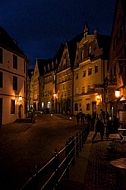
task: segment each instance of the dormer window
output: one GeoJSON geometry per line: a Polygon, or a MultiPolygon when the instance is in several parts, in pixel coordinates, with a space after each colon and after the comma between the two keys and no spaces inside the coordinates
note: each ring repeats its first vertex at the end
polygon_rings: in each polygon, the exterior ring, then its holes
{"type": "Polygon", "coordinates": [[[48,72],[50,69],[50,65],[48,63],[48,72]]]}
{"type": "Polygon", "coordinates": [[[46,66],[44,66],[44,72],[46,72],[46,66]]]}
{"type": "Polygon", "coordinates": [[[54,69],[54,62],[52,62],[52,69],[54,69]]]}

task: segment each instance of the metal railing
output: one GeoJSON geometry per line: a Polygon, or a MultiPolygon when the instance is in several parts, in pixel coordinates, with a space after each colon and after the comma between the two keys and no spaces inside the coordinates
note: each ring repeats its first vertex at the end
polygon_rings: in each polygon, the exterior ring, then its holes
{"type": "Polygon", "coordinates": [[[45,165],[39,170],[37,170],[37,165],[32,171],[32,175],[31,177],[20,190],[56,190],[60,182],[64,177],[69,178],[69,169],[70,165],[74,165],[76,157],[78,157],[81,151],[89,133],[89,126],[87,126],[78,133],[77,133],[75,137],[70,137],[66,144],[64,148],[58,152],[59,151],[55,150],[53,158],[45,165]]]}

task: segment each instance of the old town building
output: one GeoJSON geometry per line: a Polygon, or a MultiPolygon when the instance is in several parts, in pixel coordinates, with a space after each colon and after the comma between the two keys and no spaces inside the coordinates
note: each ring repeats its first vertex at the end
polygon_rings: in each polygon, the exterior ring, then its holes
{"type": "Polygon", "coordinates": [[[110,36],[100,35],[96,29],[93,34],[89,34],[89,29],[87,25],[85,25],[83,37],[82,39],[77,45],[76,55],[74,65],[74,108],[74,114],[76,114],[81,111],[85,113],[86,114],[94,115],[99,114],[101,109],[105,110],[105,103],[104,90],[105,92],[104,85],[104,81],[107,75],[107,67],[108,53],[110,42],[110,36]]]}
{"type": "Polygon", "coordinates": [[[26,96],[26,86],[27,66],[27,59],[23,52],[22,51],[18,46],[16,41],[12,39],[8,33],[1,27],[0,28],[0,126],[9,123],[13,122],[17,119],[26,117],[26,101],[27,103],[26,96]]]}
{"type": "Polygon", "coordinates": [[[111,43],[109,59],[109,69],[108,84],[107,93],[108,109],[111,115],[118,115],[120,119],[120,121],[125,122],[126,116],[126,10],[125,1],[123,0],[117,0],[116,3],[115,12],[113,22],[112,32],[111,43]],[[115,93],[116,91],[116,95],[115,93]]]}
{"type": "Polygon", "coordinates": [[[56,99],[57,105],[56,103],[57,108],[57,112],[60,113],[66,113],[73,114],[73,70],[74,62],[76,51],[77,42],[79,42],[82,38],[82,33],[71,40],[65,43],[63,51],[61,58],[61,59],[57,68],[56,73],[56,99]]]}

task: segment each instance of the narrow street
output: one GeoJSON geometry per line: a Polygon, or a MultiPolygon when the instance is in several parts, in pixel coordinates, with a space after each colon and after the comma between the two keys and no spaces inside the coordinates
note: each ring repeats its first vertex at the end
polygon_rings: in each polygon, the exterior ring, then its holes
{"type": "Polygon", "coordinates": [[[76,124],[75,118],[71,120],[68,118],[63,118],[53,115],[49,115],[42,114],[37,116],[34,124],[16,123],[12,124],[14,125],[7,128],[10,130],[5,130],[3,125],[0,131],[0,188],[2,190],[19,190],[29,178],[31,174],[30,172],[36,164],[39,169],[53,157],[55,149],[60,150],[64,147],[66,142],[70,138],[68,137],[74,136],[81,130],[81,126],[76,124]],[[23,125],[26,125],[24,128],[23,125]]]}

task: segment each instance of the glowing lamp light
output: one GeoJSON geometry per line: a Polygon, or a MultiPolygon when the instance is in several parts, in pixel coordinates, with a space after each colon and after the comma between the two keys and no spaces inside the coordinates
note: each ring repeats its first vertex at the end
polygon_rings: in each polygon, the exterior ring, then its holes
{"type": "Polygon", "coordinates": [[[19,101],[23,100],[22,99],[22,96],[19,96],[19,101]]]}
{"type": "Polygon", "coordinates": [[[100,100],[100,95],[98,95],[96,96],[97,100],[100,100]]]}
{"type": "Polygon", "coordinates": [[[120,97],[120,92],[121,91],[117,90],[115,92],[115,97],[118,98],[120,97]]]}

